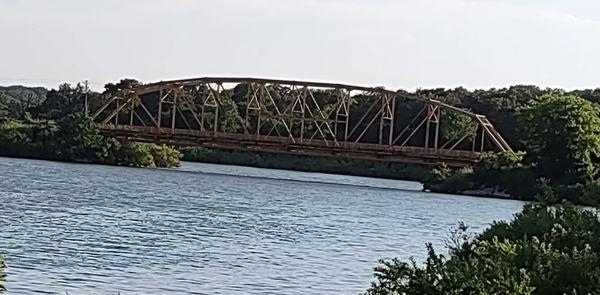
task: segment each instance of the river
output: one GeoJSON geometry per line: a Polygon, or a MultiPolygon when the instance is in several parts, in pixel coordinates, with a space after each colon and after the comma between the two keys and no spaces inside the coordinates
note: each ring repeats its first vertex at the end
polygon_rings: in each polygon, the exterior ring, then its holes
{"type": "Polygon", "coordinates": [[[413,182],[184,162],[179,169],[144,169],[5,158],[0,158],[0,251],[7,259],[7,294],[327,294],[357,294],[364,291],[373,279],[373,269],[380,258],[424,259],[426,242],[432,242],[442,253],[451,228],[463,221],[478,233],[494,220],[507,220],[523,206],[517,201],[426,193],[420,191],[421,185],[413,182]]]}

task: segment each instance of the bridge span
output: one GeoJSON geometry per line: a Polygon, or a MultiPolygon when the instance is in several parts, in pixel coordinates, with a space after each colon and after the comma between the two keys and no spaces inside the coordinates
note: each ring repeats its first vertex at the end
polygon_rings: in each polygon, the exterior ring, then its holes
{"type": "Polygon", "coordinates": [[[214,148],[375,160],[409,163],[461,166],[477,162],[483,152],[512,152],[510,147],[485,116],[461,109],[434,99],[414,96],[405,93],[378,88],[328,83],[252,78],[205,77],[201,78],[157,82],[115,92],[93,116],[103,134],[127,140],[173,144],[180,146],[200,146],[214,148]]]}

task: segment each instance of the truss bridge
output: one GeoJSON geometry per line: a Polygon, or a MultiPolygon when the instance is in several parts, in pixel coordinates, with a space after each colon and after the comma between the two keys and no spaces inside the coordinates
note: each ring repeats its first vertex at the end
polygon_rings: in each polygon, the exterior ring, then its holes
{"type": "Polygon", "coordinates": [[[462,166],[477,162],[483,152],[511,152],[511,148],[485,116],[432,99],[409,95],[405,93],[378,88],[329,83],[251,78],[207,77],[201,78],[157,82],[115,92],[92,116],[103,134],[125,140],[160,143],[182,146],[199,146],[213,148],[279,153],[437,165],[462,166]]]}

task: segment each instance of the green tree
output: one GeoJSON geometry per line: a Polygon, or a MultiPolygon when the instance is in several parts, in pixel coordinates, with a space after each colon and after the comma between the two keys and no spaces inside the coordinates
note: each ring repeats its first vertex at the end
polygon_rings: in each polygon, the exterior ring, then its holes
{"type": "Polygon", "coordinates": [[[60,158],[71,160],[76,160],[93,159],[97,156],[103,154],[103,145],[105,142],[103,136],[99,134],[99,132],[94,122],[82,113],[75,113],[69,115],[60,122],[59,142],[60,150],[58,151],[60,158]]]}
{"type": "Polygon", "coordinates": [[[441,137],[447,140],[456,141],[460,140],[464,137],[470,138],[474,135],[477,130],[478,125],[472,118],[460,113],[454,112],[455,111],[441,110],[440,127],[440,133],[441,137]]]}
{"type": "Polygon", "coordinates": [[[74,86],[66,83],[60,85],[57,90],[53,89],[47,92],[46,99],[37,107],[32,109],[31,112],[37,116],[50,119],[59,119],[75,112],[80,112],[84,110],[85,97],[86,91],[84,86],[78,83],[74,86]]]}
{"type": "Polygon", "coordinates": [[[535,165],[536,170],[539,176],[547,178],[555,185],[571,185],[577,183],[584,183],[597,177],[598,169],[597,165],[600,154],[600,118],[598,108],[590,102],[576,96],[564,95],[544,95],[525,109],[521,110],[519,117],[526,136],[524,142],[527,147],[530,159],[535,165]]]}
{"type": "Polygon", "coordinates": [[[110,95],[115,95],[126,90],[128,90],[142,85],[142,83],[134,79],[131,79],[127,78],[125,79],[121,79],[118,83],[112,84],[114,83],[109,83],[104,86],[105,90],[103,94],[110,95]]]}

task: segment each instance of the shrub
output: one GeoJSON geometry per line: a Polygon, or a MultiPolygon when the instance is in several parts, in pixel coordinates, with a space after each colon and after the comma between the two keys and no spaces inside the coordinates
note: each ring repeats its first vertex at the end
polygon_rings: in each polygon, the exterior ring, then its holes
{"type": "Polygon", "coordinates": [[[164,168],[176,167],[180,165],[180,160],[182,156],[180,152],[176,149],[167,146],[163,144],[159,145],[152,144],[150,147],[150,152],[153,158],[156,167],[166,167],[164,168]]]}
{"type": "Polygon", "coordinates": [[[4,260],[4,259],[1,255],[0,257],[0,292],[4,291],[6,290],[4,286],[6,276],[4,273],[4,269],[6,266],[4,260]]]}
{"type": "Polygon", "coordinates": [[[563,294],[600,294],[600,219],[597,211],[580,209],[570,205],[548,207],[544,205],[528,205],[509,222],[497,222],[473,240],[466,240],[451,247],[448,257],[437,255],[429,244],[427,259],[424,266],[420,266],[413,262],[403,263],[396,259],[385,261],[375,269],[376,280],[366,294],[371,295],[396,294],[563,294]]]}

